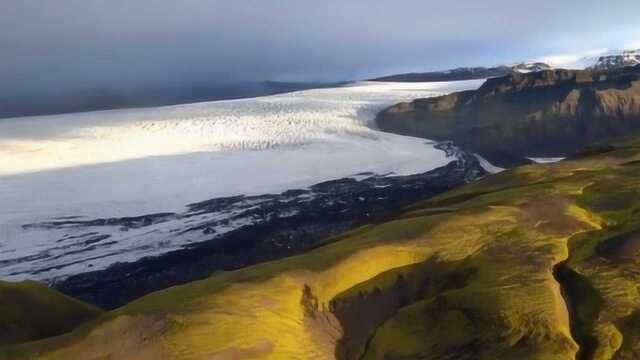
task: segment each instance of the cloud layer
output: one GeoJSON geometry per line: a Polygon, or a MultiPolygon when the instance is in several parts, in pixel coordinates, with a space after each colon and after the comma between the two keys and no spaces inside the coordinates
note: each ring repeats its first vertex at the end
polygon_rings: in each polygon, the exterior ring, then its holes
{"type": "Polygon", "coordinates": [[[93,0],[4,1],[0,8],[0,46],[2,57],[0,64],[1,95],[90,89],[136,89],[190,83],[216,83],[263,80],[340,80],[367,77],[400,71],[429,70],[457,66],[502,63],[560,53],[580,52],[596,48],[617,48],[638,42],[640,35],[637,19],[640,3],[636,0],[621,0],[606,2],[599,0],[479,1],[437,1],[401,0],[397,1],[341,0],[310,1],[306,0],[211,0],[150,0],[142,1],[114,0],[109,1],[93,0]]]}

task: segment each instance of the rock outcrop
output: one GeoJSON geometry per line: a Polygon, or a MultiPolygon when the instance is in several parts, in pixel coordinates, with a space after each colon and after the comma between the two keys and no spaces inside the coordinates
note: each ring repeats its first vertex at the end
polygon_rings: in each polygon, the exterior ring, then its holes
{"type": "Polygon", "coordinates": [[[505,77],[490,79],[478,90],[455,93],[440,97],[416,100],[410,103],[400,103],[378,114],[377,123],[382,130],[405,135],[417,136],[437,140],[452,140],[462,147],[479,153],[501,165],[509,165],[511,158],[567,156],[591,143],[629,134],[640,129],[640,65],[611,71],[583,70],[552,70],[524,74],[514,73],[505,77]]]}

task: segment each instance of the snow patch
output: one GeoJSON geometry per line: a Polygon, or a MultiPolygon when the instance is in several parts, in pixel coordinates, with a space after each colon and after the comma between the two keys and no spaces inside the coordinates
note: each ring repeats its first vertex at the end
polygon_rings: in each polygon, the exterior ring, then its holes
{"type": "Polygon", "coordinates": [[[541,164],[553,163],[561,161],[565,159],[564,157],[552,157],[544,158],[532,157],[528,159],[536,163],[541,164]]]}
{"type": "Polygon", "coordinates": [[[507,169],[499,167],[492,164],[487,160],[481,156],[477,154],[474,154],[480,165],[484,170],[490,174],[496,174],[504,171],[507,169]]]}

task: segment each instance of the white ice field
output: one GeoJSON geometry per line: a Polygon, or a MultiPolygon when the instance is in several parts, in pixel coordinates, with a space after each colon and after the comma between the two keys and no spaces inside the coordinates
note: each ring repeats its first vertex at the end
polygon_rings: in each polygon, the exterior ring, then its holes
{"type": "Polygon", "coordinates": [[[394,103],[480,87],[483,80],[446,83],[395,83],[361,82],[341,87],[311,90],[257,98],[142,109],[106,111],[0,120],[0,280],[18,280],[28,278],[48,280],[90,270],[102,269],[117,261],[133,261],[143,256],[159,254],[182,246],[179,238],[167,243],[159,236],[113,231],[108,245],[70,255],[55,241],[66,235],[62,231],[22,226],[71,216],[81,219],[133,216],[164,212],[182,212],[187,204],[212,198],[242,194],[264,194],[305,187],[326,180],[347,177],[364,172],[406,174],[421,173],[447,164],[452,160],[426,140],[375,131],[374,119],[377,112],[394,103]],[[49,269],[33,276],[33,268],[49,269]],[[115,256],[102,256],[110,252],[115,256]]]}

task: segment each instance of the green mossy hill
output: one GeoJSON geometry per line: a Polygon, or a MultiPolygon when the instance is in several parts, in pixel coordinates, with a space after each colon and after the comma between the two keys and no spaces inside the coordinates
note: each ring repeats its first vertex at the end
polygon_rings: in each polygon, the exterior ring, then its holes
{"type": "Polygon", "coordinates": [[[334,359],[582,359],[640,359],[640,157],[640,142],[631,141],[555,164],[522,166],[481,180],[413,206],[386,223],[355,229],[308,253],[231,272],[214,273],[210,278],[148,295],[66,335],[3,348],[0,359],[334,359]]]}
{"type": "Polygon", "coordinates": [[[452,140],[463,147],[480,153],[497,162],[509,156],[567,156],[593,142],[621,136],[640,129],[640,66],[608,71],[550,70],[525,74],[515,73],[505,77],[490,79],[476,91],[467,91],[434,98],[422,99],[393,106],[378,114],[377,123],[381,129],[390,132],[439,140],[452,140]]]}
{"type": "Polygon", "coordinates": [[[56,291],[36,282],[27,281],[18,283],[0,282],[0,345],[13,344],[59,335],[72,330],[81,324],[99,315],[101,310],[61,294],[56,291]]]}

